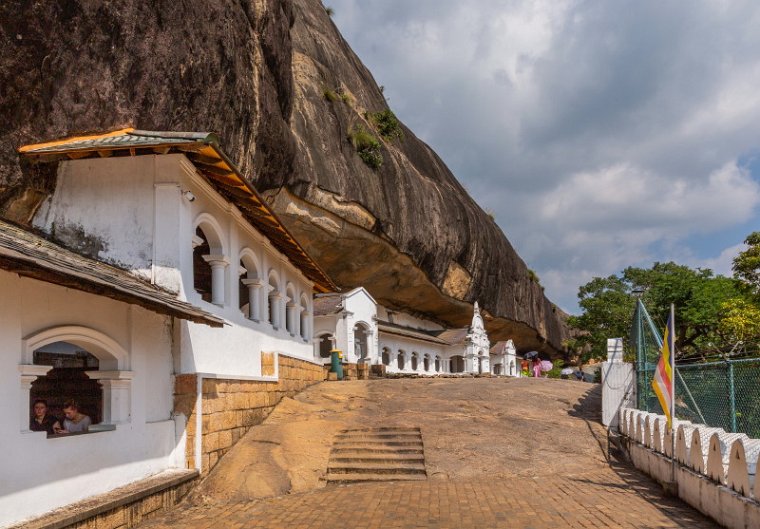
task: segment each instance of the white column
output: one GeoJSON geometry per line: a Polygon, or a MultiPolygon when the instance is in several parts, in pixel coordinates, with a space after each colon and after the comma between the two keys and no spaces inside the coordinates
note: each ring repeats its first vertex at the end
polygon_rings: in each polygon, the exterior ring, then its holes
{"type": "Polygon", "coordinates": [[[53,366],[33,365],[19,365],[18,367],[20,374],[20,429],[23,433],[29,431],[29,427],[31,418],[30,393],[32,384],[39,376],[45,376],[47,372],[51,370],[53,366]]]}
{"type": "Polygon", "coordinates": [[[295,305],[290,298],[286,298],[286,328],[291,336],[295,336],[296,332],[296,324],[294,320],[295,312],[295,305]]]}
{"type": "Polygon", "coordinates": [[[133,371],[86,371],[87,376],[92,379],[97,380],[101,385],[103,389],[103,423],[108,424],[122,424],[129,423],[131,419],[131,384],[133,376],[133,371]]]}
{"type": "Polygon", "coordinates": [[[268,298],[270,306],[270,311],[272,318],[271,324],[275,330],[279,329],[281,326],[280,300],[283,298],[279,292],[273,289],[268,298]]]}
{"type": "Polygon", "coordinates": [[[299,319],[299,324],[300,328],[299,331],[303,340],[308,342],[310,338],[311,334],[310,329],[310,313],[304,308],[301,313],[299,319]],[[303,319],[303,324],[301,325],[300,319],[303,319]]]}
{"type": "Polygon", "coordinates": [[[241,279],[242,283],[248,288],[249,300],[249,312],[248,317],[249,319],[257,322],[261,320],[260,309],[260,290],[264,283],[259,279],[241,279]]]}
{"type": "Polygon", "coordinates": [[[223,306],[225,299],[225,272],[230,263],[228,257],[221,255],[204,255],[203,259],[210,265],[212,274],[212,303],[219,306],[223,306]]]}

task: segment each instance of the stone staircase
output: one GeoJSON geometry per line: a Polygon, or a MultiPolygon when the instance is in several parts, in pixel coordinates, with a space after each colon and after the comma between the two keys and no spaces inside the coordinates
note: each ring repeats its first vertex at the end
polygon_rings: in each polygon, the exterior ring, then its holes
{"type": "Polygon", "coordinates": [[[326,481],[330,484],[344,484],[362,482],[425,480],[427,476],[426,472],[422,436],[419,428],[383,427],[379,428],[355,429],[343,430],[335,437],[329,460],[326,481]]]}

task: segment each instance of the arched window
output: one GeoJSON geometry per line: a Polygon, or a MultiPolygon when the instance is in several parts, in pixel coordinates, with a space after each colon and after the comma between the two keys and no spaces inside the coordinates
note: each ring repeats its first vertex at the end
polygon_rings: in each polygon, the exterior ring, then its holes
{"type": "Polygon", "coordinates": [[[260,312],[260,290],[263,285],[259,275],[259,268],[257,264],[257,259],[252,250],[246,248],[241,251],[241,257],[239,271],[240,275],[239,284],[239,308],[245,317],[254,321],[259,321],[261,317],[260,312]]]}
{"type": "Polygon", "coordinates": [[[436,356],[435,361],[435,372],[440,372],[441,368],[441,360],[440,356],[436,356]]]}
{"type": "Polygon", "coordinates": [[[295,290],[291,282],[286,287],[286,296],[287,300],[286,305],[286,318],[285,325],[287,332],[293,336],[296,334],[296,303],[295,290]]]}
{"type": "Polygon", "coordinates": [[[450,362],[450,373],[460,373],[464,372],[464,358],[460,355],[456,355],[451,357],[450,362]]]}
{"type": "Polygon", "coordinates": [[[309,306],[309,300],[305,293],[301,295],[300,302],[299,318],[300,330],[300,335],[304,341],[308,341],[311,335],[310,324],[309,315],[310,317],[309,306]]]}
{"type": "Polygon", "coordinates": [[[203,300],[221,306],[225,304],[225,282],[226,270],[229,262],[225,254],[221,236],[216,222],[210,215],[202,214],[196,224],[196,230],[193,239],[193,282],[194,288],[201,296],[203,300]]]}
{"type": "Polygon", "coordinates": [[[428,354],[425,354],[423,360],[423,370],[427,373],[430,369],[430,358],[428,354]]]}
{"type": "Polygon", "coordinates": [[[360,363],[369,361],[368,336],[368,332],[366,326],[361,323],[355,325],[353,330],[354,334],[354,352],[358,362],[360,363]]]}
{"type": "Polygon", "coordinates": [[[496,375],[501,375],[502,366],[501,363],[495,363],[493,366],[493,374],[496,375]]]}
{"type": "Polygon", "coordinates": [[[381,361],[382,359],[382,364],[388,366],[390,363],[390,350],[386,347],[385,346],[382,350],[382,356],[381,361]]]}
{"type": "Polygon", "coordinates": [[[412,371],[417,371],[418,369],[418,356],[419,356],[417,352],[412,352],[411,359],[411,367],[412,371]]]}
{"type": "Polygon", "coordinates": [[[320,337],[319,344],[319,355],[321,359],[330,359],[331,355],[330,352],[333,348],[333,336],[329,334],[325,334],[320,337]]]}
{"type": "Polygon", "coordinates": [[[403,370],[405,365],[405,355],[404,351],[400,350],[398,351],[397,360],[397,365],[399,370],[403,370]]]}
{"type": "Polygon", "coordinates": [[[50,366],[51,370],[32,383],[30,391],[30,406],[38,399],[46,401],[49,414],[59,419],[60,425],[64,423],[63,405],[65,401],[72,400],[76,401],[79,412],[88,416],[93,424],[102,422],[103,400],[103,391],[97,380],[89,377],[87,372],[99,370],[99,359],[80,346],[64,341],[57,341],[34,350],[34,365],[50,366]]]}
{"type": "MultiPolygon", "coordinates": [[[[104,423],[109,425],[130,422],[132,372],[128,371],[129,355],[117,342],[95,330],[79,326],[64,326],[46,330],[24,339],[24,364],[20,366],[23,396],[21,400],[31,407],[35,400],[40,399],[47,401],[49,411],[58,418],[63,426],[63,405],[66,400],[75,400],[79,413],[87,415],[92,424],[104,423]]],[[[22,419],[22,430],[31,429],[31,414],[22,419]]]]}
{"type": "Polygon", "coordinates": [[[208,241],[202,229],[198,227],[195,234],[195,242],[193,250],[193,282],[195,291],[199,293],[204,301],[212,303],[212,276],[210,267],[203,257],[210,254],[210,250],[208,241]]]}
{"type": "Polygon", "coordinates": [[[280,310],[279,303],[282,298],[280,291],[280,285],[279,278],[275,272],[271,270],[269,277],[269,287],[270,291],[268,295],[268,313],[269,323],[276,329],[280,328],[281,324],[280,317],[280,310]]]}

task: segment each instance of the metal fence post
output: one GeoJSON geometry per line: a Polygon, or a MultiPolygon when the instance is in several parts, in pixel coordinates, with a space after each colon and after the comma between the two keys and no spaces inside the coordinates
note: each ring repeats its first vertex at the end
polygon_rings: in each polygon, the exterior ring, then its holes
{"type": "Polygon", "coordinates": [[[736,405],[735,387],[734,378],[734,367],[733,362],[727,360],[728,368],[729,393],[730,411],[730,416],[731,432],[733,433],[737,432],[736,405]]]}

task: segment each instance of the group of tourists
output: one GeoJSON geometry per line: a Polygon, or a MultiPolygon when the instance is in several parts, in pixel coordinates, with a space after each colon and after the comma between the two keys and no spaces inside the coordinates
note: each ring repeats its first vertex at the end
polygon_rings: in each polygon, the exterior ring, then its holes
{"type": "Polygon", "coordinates": [[[56,417],[48,412],[48,403],[43,399],[34,400],[32,417],[30,419],[30,431],[45,431],[49,435],[87,432],[92,423],[91,418],[87,415],[80,412],[78,405],[74,400],[70,399],[65,401],[63,407],[64,418],[62,422],[56,417]]]}

